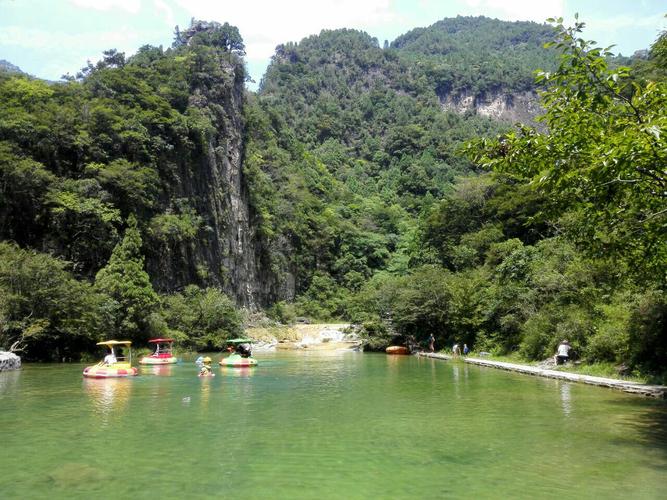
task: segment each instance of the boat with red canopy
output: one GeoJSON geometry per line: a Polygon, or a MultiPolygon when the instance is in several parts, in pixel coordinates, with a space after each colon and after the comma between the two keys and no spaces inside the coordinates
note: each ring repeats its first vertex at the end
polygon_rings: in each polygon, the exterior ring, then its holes
{"type": "Polygon", "coordinates": [[[153,354],[143,357],[139,362],[140,364],[149,365],[157,365],[172,364],[177,362],[177,358],[173,355],[173,339],[165,338],[158,338],[147,341],[150,343],[155,344],[155,348],[153,354]]]}

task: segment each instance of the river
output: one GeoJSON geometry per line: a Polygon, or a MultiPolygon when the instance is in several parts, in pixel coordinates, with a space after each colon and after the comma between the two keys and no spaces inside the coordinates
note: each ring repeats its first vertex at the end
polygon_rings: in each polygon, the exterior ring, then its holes
{"type": "Polygon", "coordinates": [[[666,403],[598,388],[432,359],[349,352],[280,352],[258,354],[259,367],[244,371],[215,368],[216,378],[198,379],[196,366],[190,360],[170,367],[141,367],[139,377],[123,380],[90,380],[82,378],[83,364],[25,364],[21,371],[0,373],[0,498],[278,498],[633,498],[664,498],[667,494],[667,407],[666,403]]]}

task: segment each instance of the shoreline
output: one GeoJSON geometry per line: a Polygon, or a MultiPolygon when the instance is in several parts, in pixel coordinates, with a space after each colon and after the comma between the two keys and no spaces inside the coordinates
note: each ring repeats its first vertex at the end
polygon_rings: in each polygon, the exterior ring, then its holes
{"type": "MultiPolygon", "coordinates": [[[[581,383],[614,389],[633,394],[660,399],[667,399],[667,386],[645,384],[601,377],[592,376],[539,368],[539,367],[467,357],[460,357],[463,362],[471,364],[521,373],[530,375],[581,383]]],[[[452,360],[453,356],[439,353],[419,352],[418,356],[444,360],[452,360]]]]}

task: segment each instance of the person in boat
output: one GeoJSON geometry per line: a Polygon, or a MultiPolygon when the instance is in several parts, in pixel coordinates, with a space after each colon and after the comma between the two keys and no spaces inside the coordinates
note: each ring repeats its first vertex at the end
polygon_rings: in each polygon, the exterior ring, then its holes
{"type": "Polygon", "coordinates": [[[202,366],[203,365],[203,361],[204,357],[200,355],[195,361],[195,362],[198,366],[202,366]]]}
{"type": "Polygon", "coordinates": [[[199,373],[200,376],[206,376],[210,375],[212,371],[211,366],[211,362],[212,362],[211,358],[207,356],[207,357],[203,358],[202,363],[201,369],[199,373]]]}
{"type": "Polygon", "coordinates": [[[571,348],[570,344],[569,344],[568,340],[563,340],[558,346],[556,355],[554,357],[555,364],[558,365],[565,364],[569,359],[569,352],[571,348]]]}
{"type": "Polygon", "coordinates": [[[242,344],[238,344],[236,348],[235,352],[242,357],[247,358],[251,356],[251,352],[250,345],[246,343],[242,344]]]}
{"type": "Polygon", "coordinates": [[[105,357],[103,361],[105,365],[109,366],[116,363],[117,359],[114,353],[113,348],[105,357]]]}

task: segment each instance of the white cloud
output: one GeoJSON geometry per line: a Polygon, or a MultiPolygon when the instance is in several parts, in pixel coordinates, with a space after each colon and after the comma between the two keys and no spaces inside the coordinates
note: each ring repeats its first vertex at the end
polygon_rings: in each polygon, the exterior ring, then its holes
{"type": "Polygon", "coordinates": [[[78,7],[87,8],[104,11],[115,9],[121,9],[133,14],[138,13],[141,8],[141,0],[69,0],[70,3],[78,7]]]}
{"type": "Polygon", "coordinates": [[[464,2],[474,14],[488,16],[510,21],[514,21],[521,20],[542,23],[549,17],[558,17],[563,15],[564,11],[564,0],[465,0],[464,2]]]}
{"type": "Polygon", "coordinates": [[[164,13],[164,17],[165,23],[171,27],[175,26],[174,14],[172,8],[166,3],[162,0],[153,0],[154,5],[156,9],[164,13]]]}
{"type": "Polygon", "coordinates": [[[617,30],[631,28],[653,28],[662,26],[664,28],[666,24],[664,14],[656,14],[656,15],[640,17],[624,16],[618,16],[606,18],[602,17],[596,19],[590,24],[594,24],[596,29],[605,30],[617,30]]]}
{"type": "Polygon", "coordinates": [[[395,17],[390,0],[289,0],[268,2],[253,0],[235,3],[227,2],[210,2],[206,0],[176,0],[177,4],[195,18],[227,22],[238,27],[243,37],[249,57],[256,58],[269,58],[277,45],[289,41],[298,41],[307,36],[318,33],[323,29],[350,28],[367,29],[393,21],[395,17]]]}
{"type": "Polygon", "coordinates": [[[140,43],[142,38],[139,33],[123,28],[115,31],[103,32],[95,32],[72,34],[55,31],[50,31],[14,26],[7,26],[0,31],[0,46],[17,46],[25,48],[42,50],[48,47],[69,51],[93,47],[101,47],[100,50],[114,47],[122,51],[133,52],[140,43]]]}

